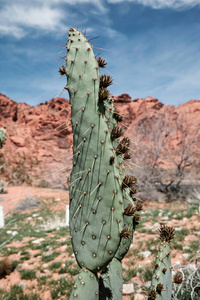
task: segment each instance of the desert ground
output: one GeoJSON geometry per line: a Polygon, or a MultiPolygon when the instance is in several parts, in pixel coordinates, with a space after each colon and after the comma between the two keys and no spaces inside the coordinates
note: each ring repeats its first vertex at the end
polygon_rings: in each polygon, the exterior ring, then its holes
{"type": "MultiPolygon", "coordinates": [[[[58,299],[68,299],[79,268],[76,262],[71,245],[70,233],[65,221],[65,207],[69,202],[68,191],[45,188],[23,187],[12,187],[7,187],[7,193],[0,196],[0,205],[4,208],[5,226],[0,229],[0,259],[8,269],[2,272],[0,282],[1,299],[41,299],[45,300],[58,299]]],[[[200,215],[197,207],[182,203],[159,203],[151,202],[145,203],[141,215],[141,221],[134,234],[134,238],[129,251],[122,263],[124,280],[123,293],[123,300],[145,300],[148,292],[159,240],[158,231],[161,224],[166,224],[175,228],[176,235],[171,244],[171,252],[173,271],[182,270],[187,266],[194,270],[199,262],[200,252],[200,215]]]]}

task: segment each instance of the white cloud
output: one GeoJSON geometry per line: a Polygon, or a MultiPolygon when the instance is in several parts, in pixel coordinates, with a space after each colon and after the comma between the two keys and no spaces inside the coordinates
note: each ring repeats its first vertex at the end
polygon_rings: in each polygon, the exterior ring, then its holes
{"type": "Polygon", "coordinates": [[[21,38],[27,34],[27,29],[33,28],[48,31],[54,31],[59,29],[62,30],[63,26],[61,22],[63,17],[63,16],[60,10],[51,8],[44,5],[32,5],[23,2],[16,4],[17,3],[8,4],[3,7],[0,12],[0,23],[1,35],[13,35],[14,37],[21,38]],[[11,14],[12,11],[12,16],[11,14]]]}
{"type": "Polygon", "coordinates": [[[183,9],[189,7],[193,7],[198,4],[200,4],[200,0],[108,0],[108,2],[114,4],[122,2],[128,2],[132,3],[141,4],[145,6],[149,6],[155,9],[162,9],[166,8],[179,9],[183,9]]]}
{"type": "MultiPolygon", "coordinates": [[[[92,7],[95,8],[94,13],[96,14],[105,13],[106,10],[102,3],[102,0],[50,0],[46,1],[40,0],[31,1],[27,0],[19,0],[16,2],[18,3],[4,0],[1,2],[0,17],[0,35],[11,35],[17,38],[22,38],[28,34],[30,29],[38,30],[46,32],[55,32],[58,34],[62,34],[67,28],[69,24],[74,22],[79,23],[80,15],[79,18],[77,15],[81,4],[92,4],[92,7]],[[76,13],[73,13],[70,9],[74,6],[77,5],[76,13]],[[68,6],[66,10],[66,5],[68,6]]],[[[81,20],[80,23],[84,23],[84,20],[81,20]]]]}

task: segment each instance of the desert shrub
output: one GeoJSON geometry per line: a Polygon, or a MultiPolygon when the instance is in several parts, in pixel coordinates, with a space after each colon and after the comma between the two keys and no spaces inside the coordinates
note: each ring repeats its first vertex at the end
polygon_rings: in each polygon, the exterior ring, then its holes
{"type": "Polygon", "coordinates": [[[10,274],[12,271],[12,264],[8,257],[5,257],[0,263],[0,278],[6,277],[5,276],[10,274]]]}
{"type": "MultiPolygon", "coordinates": [[[[58,216],[56,215],[52,217],[47,219],[48,220],[44,220],[39,226],[39,229],[45,231],[51,231],[57,229],[61,227],[66,227],[66,223],[64,219],[62,217],[62,219],[58,216]]],[[[66,234],[66,229],[65,232],[66,234]]]]}
{"type": "Polygon", "coordinates": [[[48,188],[50,185],[50,183],[44,179],[41,179],[37,185],[37,187],[42,188],[48,188]]]}
{"type": "Polygon", "coordinates": [[[25,279],[29,280],[34,279],[36,278],[36,274],[35,270],[27,269],[22,269],[21,271],[20,269],[21,279],[25,279]]]}
{"type": "Polygon", "coordinates": [[[200,262],[196,262],[196,264],[189,264],[188,266],[182,267],[178,271],[182,274],[183,280],[184,281],[180,284],[175,284],[173,285],[172,298],[174,300],[199,300],[200,298],[200,262]]]}
{"type": "Polygon", "coordinates": [[[198,189],[194,189],[193,193],[191,193],[190,197],[187,198],[187,203],[191,205],[191,206],[196,208],[198,211],[200,215],[200,188],[198,189]]]}
{"type": "Polygon", "coordinates": [[[20,213],[28,210],[32,210],[38,208],[42,202],[41,199],[30,194],[31,195],[27,195],[25,199],[20,203],[15,206],[14,211],[16,213],[20,213]]]}

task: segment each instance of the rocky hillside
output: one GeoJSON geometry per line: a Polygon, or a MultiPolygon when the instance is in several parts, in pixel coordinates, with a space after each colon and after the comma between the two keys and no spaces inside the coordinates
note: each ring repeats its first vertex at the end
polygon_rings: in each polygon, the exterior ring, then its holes
{"type": "MultiPolygon", "coordinates": [[[[0,127],[6,126],[7,130],[7,141],[0,154],[0,164],[5,163],[4,170],[4,177],[10,180],[14,180],[15,184],[23,182],[44,185],[48,182],[53,186],[59,187],[67,184],[68,180],[72,154],[72,140],[70,118],[70,104],[68,99],[62,98],[56,98],[36,106],[32,107],[24,103],[17,103],[0,93],[0,127]]],[[[166,106],[153,97],[131,100],[130,95],[124,94],[114,98],[116,107],[124,116],[123,126],[125,132],[132,140],[136,138],[134,128],[139,128],[147,121],[151,123],[158,118],[164,118],[169,120],[167,126],[171,128],[181,115],[182,127],[188,131],[190,136],[195,136],[200,125],[200,100],[192,100],[177,107],[170,105],[166,106]]],[[[178,143],[178,139],[175,135],[169,144],[169,148],[176,148],[178,143]]],[[[158,130],[165,132],[166,128],[159,127],[158,130]]]]}

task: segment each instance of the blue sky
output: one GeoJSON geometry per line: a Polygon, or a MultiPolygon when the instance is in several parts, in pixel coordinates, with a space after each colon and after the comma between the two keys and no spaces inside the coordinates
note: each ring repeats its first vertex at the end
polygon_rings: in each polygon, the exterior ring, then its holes
{"type": "MultiPolygon", "coordinates": [[[[132,99],[153,96],[165,104],[178,105],[192,99],[200,99],[200,0],[33,0],[0,0],[0,92],[18,102],[25,102],[31,105],[36,105],[56,97],[62,90],[66,83],[66,78],[59,79],[58,69],[65,61],[56,61],[66,52],[59,53],[65,44],[69,27],[74,27],[86,32],[88,39],[99,36],[99,38],[93,40],[95,47],[105,48],[110,51],[94,49],[96,54],[100,53],[107,61],[107,70],[113,74],[114,83],[110,89],[113,95],[118,95],[124,93],[129,93],[132,99]]],[[[67,91],[61,95],[68,98],[67,91]]]]}

